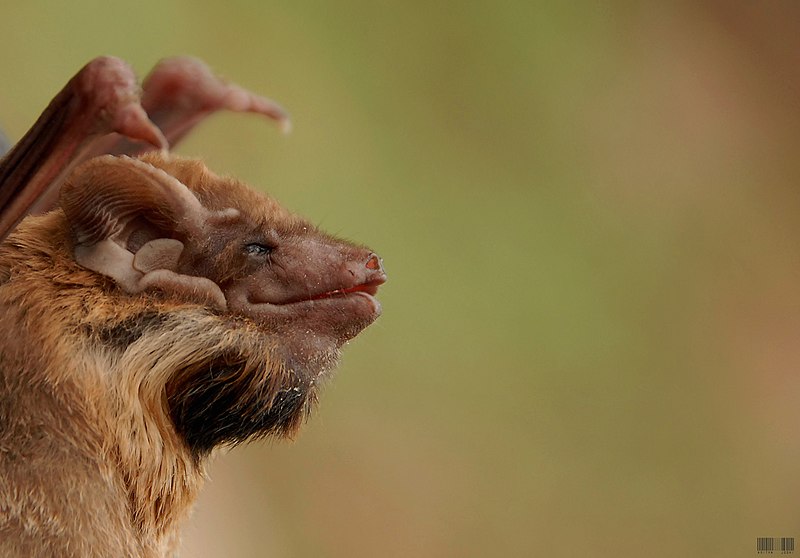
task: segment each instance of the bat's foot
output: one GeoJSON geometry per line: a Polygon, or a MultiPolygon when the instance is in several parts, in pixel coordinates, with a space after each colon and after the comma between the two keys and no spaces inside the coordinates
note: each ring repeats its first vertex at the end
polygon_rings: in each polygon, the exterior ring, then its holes
{"type": "Polygon", "coordinates": [[[235,84],[226,82],[218,76],[202,61],[191,57],[173,57],[160,61],[143,82],[142,104],[150,117],[164,132],[171,144],[175,143],[203,118],[212,113],[221,110],[261,114],[277,121],[284,132],[288,132],[291,126],[288,114],[281,106],[271,100],[253,93],[235,84]]]}
{"type": "Polygon", "coordinates": [[[117,133],[123,136],[146,143],[159,149],[168,149],[168,143],[161,131],[149,118],[140,101],[140,89],[133,70],[123,60],[112,57],[97,57],[85,66],[64,89],[75,109],[67,133],[75,136],[74,141],[79,144],[110,133],[117,133]]]}
{"type": "Polygon", "coordinates": [[[74,166],[94,156],[105,154],[136,155],[154,148],[164,150],[175,144],[208,115],[220,110],[261,114],[277,121],[285,132],[290,128],[289,116],[278,104],[218,77],[201,61],[187,57],[168,58],[160,62],[145,80],[141,90],[131,68],[122,60],[112,57],[98,57],[82,68],[51,102],[31,129],[0,162],[0,241],[27,213],[43,213],[55,207],[63,179],[74,166]]]}

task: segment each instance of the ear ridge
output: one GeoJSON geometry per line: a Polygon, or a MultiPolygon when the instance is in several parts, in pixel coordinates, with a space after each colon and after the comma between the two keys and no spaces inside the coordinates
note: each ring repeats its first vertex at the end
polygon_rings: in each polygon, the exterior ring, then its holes
{"type": "Polygon", "coordinates": [[[92,245],[119,234],[129,222],[138,216],[143,216],[165,230],[172,230],[180,223],[190,227],[200,227],[207,215],[207,211],[187,187],[174,177],[148,163],[125,156],[108,156],[94,158],[78,167],[65,184],[61,193],[61,204],[79,245],[92,245]]]}

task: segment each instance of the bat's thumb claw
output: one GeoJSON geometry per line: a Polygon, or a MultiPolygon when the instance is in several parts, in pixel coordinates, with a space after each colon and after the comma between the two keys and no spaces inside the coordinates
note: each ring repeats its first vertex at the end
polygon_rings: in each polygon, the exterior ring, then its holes
{"type": "Polygon", "coordinates": [[[279,127],[280,131],[284,134],[288,134],[292,132],[293,124],[288,116],[279,121],[279,127]]]}
{"type": "Polygon", "coordinates": [[[283,133],[290,133],[292,126],[288,112],[281,106],[273,100],[255,94],[246,89],[231,83],[225,84],[219,82],[221,87],[226,90],[224,95],[219,103],[215,108],[222,108],[236,112],[245,112],[261,114],[275,120],[283,133]]]}
{"type": "Polygon", "coordinates": [[[168,141],[158,127],[150,120],[145,111],[138,102],[132,102],[117,112],[115,116],[115,121],[113,127],[114,131],[130,139],[145,142],[160,150],[166,150],[170,147],[168,141]]]}

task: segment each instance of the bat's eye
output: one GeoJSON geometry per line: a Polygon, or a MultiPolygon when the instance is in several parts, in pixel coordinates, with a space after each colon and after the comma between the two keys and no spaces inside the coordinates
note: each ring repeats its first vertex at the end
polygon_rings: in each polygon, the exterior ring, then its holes
{"type": "Polygon", "coordinates": [[[274,249],[274,247],[267,245],[259,243],[249,243],[244,246],[244,250],[247,255],[254,256],[265,256],[270,254],[274,249]]]}

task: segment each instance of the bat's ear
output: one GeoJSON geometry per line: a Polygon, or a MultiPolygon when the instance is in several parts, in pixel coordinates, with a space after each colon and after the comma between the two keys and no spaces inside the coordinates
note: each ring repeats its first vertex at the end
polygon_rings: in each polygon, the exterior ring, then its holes
{"type": "Polygon", "coordinates": [[[221,309],[225,308],[225,299],[218,286],[208,279],[178,274],[178,264],[185,245],[179,239],[199,234],[218,213],[206,210],[188,188],[174,177],[148,163],[127,157],[102,156],[90,160],[76,169],[62,187],[60,203],[75,237],[75,261],[84,267],[113,279],[128,293],[137,293],[150,289],[178,294],[221,309]]]}
{"type": "Polygon", "coordinates": [[[144,162],[127,157],[102,156],[93,159],[77,168],[62,188],[60,204],[66,215],[74,234],[78,246],[91,246],[107,239],[134,253],[145,243],[156,238],[173,238],[179,227],[191,229],[201,225],[207,212],[185,185],[162,170],[144,162]]]}

